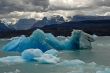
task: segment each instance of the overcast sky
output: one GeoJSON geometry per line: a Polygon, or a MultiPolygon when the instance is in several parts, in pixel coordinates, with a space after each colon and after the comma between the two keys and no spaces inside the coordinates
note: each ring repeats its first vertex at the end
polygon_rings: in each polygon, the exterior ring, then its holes
{"type": "Polygon", "coordinates": [[[110,15],[110,0],[0,0],[0,19],[4,19],[8,20],[6,21],[17,22],[15,21],[21,18],[31,18],[40,19],[44,17],[45,16],[60,15],[66,18],[67,16],[80,15],[98,15],[105,16],[110,15]]]}

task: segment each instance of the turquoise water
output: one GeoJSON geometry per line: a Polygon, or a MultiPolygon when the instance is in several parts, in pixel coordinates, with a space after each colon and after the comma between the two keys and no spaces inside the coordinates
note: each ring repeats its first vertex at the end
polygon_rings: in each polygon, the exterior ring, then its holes
{"type": "MultiPolygon", "coordinates": [[[[105,37],[100,37],[96,39],[96,41],[92,43],[93,49],[89,50],[72,51],[62,51],[59,53],[59,57],[63,58],[61,59],[71,60],[75,59],[79,59],[87,63],[94,62],[98,64],[99,65],[105,65],[98,68],[103,68],[105,66],[110,66],[110,39],[109,41],[110,37],[105,36],[107,37],[105,37]]],[[[10,65],[0,64],[0,73],[84,73],[82,72],[72,72],[76,70],[78,71],[81,71],[79,67],[64,66],[49,64],[45,64],[29,63],[20,63],[22,64],[18,64],[10,65]]],[[[96,73],[95,69],[92,69],[95,67],[90,66],[88,67],[89,64],[85,64],[88,65],[83,67],[87,67],[83,70],[86,70],[83,72],[88,73],[96,73]]],[[[0,57],[10,56],[15,55],[19,55],[21,54],[12,52],[10,53],[0,52],[0,57]]],[[[10,41],[11,40],[5,40],[7,39],[3,40],[4,39],[0,40],[0,47],[1,47],[10,41]]]]}

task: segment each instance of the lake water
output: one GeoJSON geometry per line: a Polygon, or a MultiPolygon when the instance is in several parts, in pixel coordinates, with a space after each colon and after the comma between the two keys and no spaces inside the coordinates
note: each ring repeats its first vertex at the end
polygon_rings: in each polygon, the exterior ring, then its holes
{"type": "MultiPolygon", "coordinates": [[[[110,37],[108,36],[104,36],[106,37],[98,37],[95,42],[92,43],[93,49],[89,50],[72,51],[62,51],[59,53],[59,57],[63,58],[61,59],[71,60],[75,59],[79,59],[87,63],[94,62],[98,64],[99,65],[110,66],[110,37]]],[[[83,73],[81,72],[72,72],[75,70],[81,71],[76,67],[69,67],[56,65],[50,64],[45,64],[29,63],[22,63],[22,64],[6,65],[0,64],[0,73],[83,73]]],[[[21,54],[12,52],[10,53],[0,52],[0,57],[10,56],[15,55],[19,55],[21,54]]],[[[4,39],[0,40],[0,47],[1,47],[10,41],[11,40],[2,40],[4,39]]],[[[84,72],[86,73],[96,73],[96,72],[92,70],[92,69],[91,67],[91,72],[88,68],[89,72],[87,71],[84,72]]]]}

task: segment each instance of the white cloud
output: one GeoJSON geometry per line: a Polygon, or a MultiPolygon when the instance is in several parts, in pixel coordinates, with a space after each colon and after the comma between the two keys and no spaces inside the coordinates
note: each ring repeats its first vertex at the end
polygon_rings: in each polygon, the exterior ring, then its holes
{"type": "Polygon", "coordinates": [[[29,19],[30,18],[41,19],[43,16],[42,12],[26,12],[20,11],[22,12],[18,11],[13,11],[15,12],[11,12],[7,15],[10,17],[17,18],[25,18],[29,19]]]}
{"type": "Polygon", "coordinates": [[[11,12],[7,15],[3,15],[1,19],[2,20],[4,20],[8,22],[9,23],[13,23],[14,24],[20,19],[26,18],[27,19],[33,18],[37,20],[39,20],[43,18],[44,16],[42,12],[26,12],[20,11],[22,12],[18,11],[13,11],[15,12],[11,12]]]}
{"type": "Polygon", "coordinates": [[[94,0],[49,0],[50,5],[48,6],[52,9],[65,9],[65,10],[67,9],[70,10],[68,9],[72,10],[70,9],[82,8],[88,7],[92,5],[93,1],[94,0]]]}
{"type": "Polygon", "coordinates": [[[65,20],[69,19],[66,17],[70,16],[73,16],[79,13],[80,14],[82,13],[80,12],[76,10],[77,11],[73,11],[69,10],[71,11],[61,10],[59,10],[55,11],[57,10],[54,11],[40,12],[29,12],[17,11],[11,12],[7,15],[3,15],[1,19],[7,21],[7,22],[15,24],[19,19],[23,19],[24,18],[28,19],[33,18],[37,20],[40,20],[44,17],[52,18],[50,17],[57,15],[64,17],[65,20]]]}
{"type": "Polygon", "coordinates": [[[66,20],[68,16],[81,15],[95,15],[106,16],[110,15],[110,1],[108,0],[20,0],[22,1],[16,0],[0,0],[0,19],[3,19],[9,21],[7,22],[17,23],[15,22],[22,18],[36,18],[34,19],[39,20],[43,18],[44,17],[50,17],[54,15],[58,15],[63,16],[66,20]],[[3,11],[3,15],[2,13],[3,11]],[[45,12],[46,11],[48,12],[45,12]]]}

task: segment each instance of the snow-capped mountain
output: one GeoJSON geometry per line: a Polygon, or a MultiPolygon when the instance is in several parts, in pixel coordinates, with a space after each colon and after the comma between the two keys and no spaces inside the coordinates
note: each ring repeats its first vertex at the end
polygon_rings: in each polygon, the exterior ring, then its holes
{"type": "Polygon", "coordinates": [[[63,17],[59,16],[53,16],[49,18],[48,17],[44,17],[43,19],[36,22],[32,27],[33,28],[38,27],[42,27],[46,25],[59,24],[66,22],[65,21],[63,17]]]}
{"type": "Polygon", "coordinates": [[[27,30],[31,28],[36,21],[36,20],[32,18],[33,19],[20,19],[14,26],[15,29],[18,30],[27,30]]]}
{"type": "Polygon", "coordinates": [[[2,22],[8,27],[13,29],[14,28],[16,30],[28,30],[34,28],[42,27],[46,25],[59,24],[66,22],[65,21],[63,17],[58,15],[54,15],[56,16],[46,17],[42,18],[42,20],[37,20],[33,18],[28,19],[24,18],[25,19],[19,19],[14,25],[8,24],[8,21],[7,23],[5,19],[5,23],[3,20],[2,22]]]}
{"type": "Polygon", "coordinates": [[[6,31],[13,30],[15,29],[11,26],[6,24],[1,21],[0,22],[0,32],[5,32],[6,31]]]}

